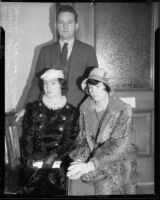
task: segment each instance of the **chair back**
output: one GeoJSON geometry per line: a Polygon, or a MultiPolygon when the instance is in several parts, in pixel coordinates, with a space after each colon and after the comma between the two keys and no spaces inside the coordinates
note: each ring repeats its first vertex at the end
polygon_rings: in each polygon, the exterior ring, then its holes
{"type": "Polygon", "coordinates": [[[10,113],[5,115],[5,165],[7,165],[11,168],[13,169],[14,168],[21,163],[22,153],[21,154],[20,139],[22,134],[22,130],[21,121],[17,123],[16,121],[15,123],[15,113],[10,113]]]}

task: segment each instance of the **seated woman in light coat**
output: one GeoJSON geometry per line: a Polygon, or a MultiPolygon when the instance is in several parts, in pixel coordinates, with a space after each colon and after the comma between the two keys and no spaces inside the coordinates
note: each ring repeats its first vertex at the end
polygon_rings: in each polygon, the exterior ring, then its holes
{"type": "Polygon", "coordinates": [[[43,84],[43,91],[41,97],[34,102],[27,105],[25,114],[22,123],[23,131],[21,140],[24,163],[23,169],[20,178],[22,180],[19,189],[18,194],[39,195],[49,195],[54,196],[59,194],[62,195],[67,195],[67,186],[66,182],[67,180],[66,173],[70,162],[69,153],[75,146],[75,138],[77,137],[79,130],[78,120],[79,116],[79,111],[75,107],[68,103],[66,97],[67,87],[66,80],[64,80],[64,75],[62,70],[50,69],[41,75],[41,79],[43,84]]]}
{"type": "Polygon", "coordinates": [[[87,79],[83,81],[81,86],[85,93],[89,94],[89,96],[83,103],[80,108],[80,132],[76,140],[77,146],[70,154],[70,156],[73,160],[68,169],[67,175],[70,181],[69,188],[69,195],[100,195],[123,194],[135,194],[136,180],[136,160],[137,149],[134,144],[132,144],[132,110],[130,105],[125,103],[113,94],[109,82],[107,71],[101,68],[95,68],[90,73],[87,79]]]}

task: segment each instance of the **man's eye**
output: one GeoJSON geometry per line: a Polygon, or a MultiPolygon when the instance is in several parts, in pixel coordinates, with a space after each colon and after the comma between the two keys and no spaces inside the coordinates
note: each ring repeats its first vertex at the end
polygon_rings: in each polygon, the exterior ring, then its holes
{"type": "Polygon", "coordinates": [[[59,20],[58,24],[61,25],[64,23],[60,21],[59,20]]]}

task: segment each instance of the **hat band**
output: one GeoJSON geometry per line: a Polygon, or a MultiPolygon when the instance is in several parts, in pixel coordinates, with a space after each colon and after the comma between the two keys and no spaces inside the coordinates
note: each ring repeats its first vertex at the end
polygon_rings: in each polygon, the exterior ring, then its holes
{"type": "Polygon", "coordinates": [[[44,77],[42,74],[41,79],[48,81],[49,80],[61,78],[64,79],[64,78],[63,74],[53,74],[55,75],[51,74],[45,75],[44,73],[44,77]]]}
{"type": "Polygon", "coordinates": [[[109,78],[105,78],[97,75],[89,75],[88,79],[93,79],[98,81],[103,82],[107,84],[109,84],[109,81],[108,83],[109,78]]]}

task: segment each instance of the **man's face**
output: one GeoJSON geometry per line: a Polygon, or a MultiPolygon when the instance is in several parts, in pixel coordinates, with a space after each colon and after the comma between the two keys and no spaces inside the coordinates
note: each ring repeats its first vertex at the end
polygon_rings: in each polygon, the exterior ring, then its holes
{"type": "Polygon", "coordinates": [[[75,32],[76,31],[78,27],[78,23],[75,22],[75,19],[73,14],[69,12],[63,12],[59,14],[57,22],[58,33],[59,33],[61,39],[65,40],[69,40],[73,38],[74,38],[75,32]]]}

